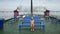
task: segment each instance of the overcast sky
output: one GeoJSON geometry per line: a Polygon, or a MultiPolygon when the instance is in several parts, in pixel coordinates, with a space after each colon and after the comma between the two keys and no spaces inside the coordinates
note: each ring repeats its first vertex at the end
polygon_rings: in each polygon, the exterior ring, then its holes
{"type": "MultiPolygon", "coordinates": [[[[12,11],[14,10],[19,6],[30,6],[30,0],[0,0],[0,10],[3,11],[1,10],[6,11],[10,11],[8,10],[12,11]]],[[[60,11],[60,0],[33,0],[33,5],[36,6],[43,6],[50,10],[56,11],[60,11]]]]}

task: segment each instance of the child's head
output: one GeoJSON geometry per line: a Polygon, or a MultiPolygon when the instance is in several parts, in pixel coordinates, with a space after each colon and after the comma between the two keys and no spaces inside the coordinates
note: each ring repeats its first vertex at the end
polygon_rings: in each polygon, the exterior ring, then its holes
{"type": "Polygon", "coordinates": [[[33,16],[32,18],[31,16],[31,20],[34,20],[33,16]]]}

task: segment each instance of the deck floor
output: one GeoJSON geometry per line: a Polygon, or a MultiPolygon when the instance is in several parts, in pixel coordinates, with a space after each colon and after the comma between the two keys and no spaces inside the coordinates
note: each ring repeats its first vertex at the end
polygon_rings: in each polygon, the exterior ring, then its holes
{"type": "Polygon", "coordinates": [[[45,26],[44,30],[42,29],[38,29],[37,27],[33,33],[32,31],[31,33],[30,28],[22,28],[21,31],[18,29],[18,26],[19,20],[15,21],[15,23],[11,24],[9,24],[9,22],[4,23],[4,28],[0,30],[0,34],[60,34],[60,24],[55,24],[55,22],[51,20],[47,20],[49,19],[44,18],[44,22],[45,26]]]}

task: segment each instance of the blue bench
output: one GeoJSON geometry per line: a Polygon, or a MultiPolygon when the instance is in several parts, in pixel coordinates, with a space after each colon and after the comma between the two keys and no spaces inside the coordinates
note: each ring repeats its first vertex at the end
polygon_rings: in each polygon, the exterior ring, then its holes
{"type": "MultiPolygon", "coordinates": [[[[44,20],[34,20],[34,23],[40,23],[44,22],[44,20]]],[[[19,22],[24,23],[30,23],[30,20],[24,20],[23,22],[23,20],[19,22]]]]}
{"type": "MultiPolygon", "coordinates": [[[[25,17],[21,20],[19,21],[22,23],[30,23],[31,15],[30,17],[28,16],[26,17],[25,17]]],[[[36,16],[36,18],[34,15],[33,19],[34,17],[34,23],[40,23],[45,21],[40,19],[40,18],[36,16]]]]}
{"type": "Polygon", "coordinates": [[[60,19],[56,19],[56,23],[59,24],[60,24],[60,19]]]}
{"type": "Polygon", "coordinates": [[[56,18],[54,17],[49,16],[49,19],[56,21],[56,18]]]}
{"type": "Polygon", "coordinates": [[[55,24],[60,23],[60,19],[58,19],[54,17],[49,16],[50,19],[56,22],[57,23],[55,24]]]}
{"type": "Polygon", "coordinates": [[[3,29],[3,25],[5,20],[4,18],[0,18],[0,29],[3,29]]]}
{"type": "Polygon", "coordinates": [[[22,22],[19,24],[19,29],[21,29],[21,27],[29,27],[30,25],[30,21],[31,17],[35,18],[34,19],[34,26],[37,27],[35,26],[39,27],[37,26],[42,27],[44,27],[44,20],[42,20],[37,16],[27,16],[25,17],[21,20],[18,22],[22,22]],[[28,24],[25,24],[26,23],[28,24]]]}
{"type": "MultiPolygon", "coordinates": [[[[19,26],[19,30],[21,30],[21,27],[30,27],[30,24],[20,24],[19,26]]],[[[44,28],[44,24],[34,24],[35,27],[40,27],[44,28]]]]}
{"type": "Polygon", "coordinates": [[[9,21],[10,24],[14,23],[15,19],[13,18],[12,17],[9,21]]]}

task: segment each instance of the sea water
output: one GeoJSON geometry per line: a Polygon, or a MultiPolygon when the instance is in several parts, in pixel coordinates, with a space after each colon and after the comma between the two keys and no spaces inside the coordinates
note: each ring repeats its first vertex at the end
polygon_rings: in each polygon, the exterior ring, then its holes
{"type": "MultiPolygon", "coordinates": [[[[0,11],[0,18],[5,18],[5,20],[12,18],[14,18],[14,12],[12,11],[0,11]]],[[[60,19],[60,11],[50,11],[50,14],[48,15],[56,17],[59,19],[60,19]]],[[[31,12],[29,11],[19,11],[19,15],[31,14],[31,12]]],[[[33,11],[33,14],[42,15],[44,15],[44,11],[33,11]]]]}

